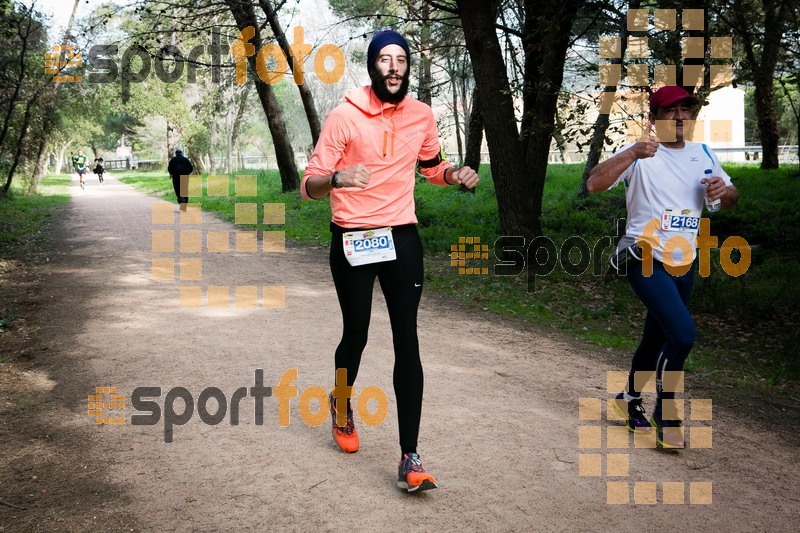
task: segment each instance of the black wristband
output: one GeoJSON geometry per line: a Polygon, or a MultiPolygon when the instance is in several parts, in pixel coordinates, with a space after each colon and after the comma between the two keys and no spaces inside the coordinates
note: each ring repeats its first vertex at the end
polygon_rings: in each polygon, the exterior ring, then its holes
{"type": "Polygon", "coordinates": [[[340,184],[339,177],[340,172],[341,171],[337,170],[333,173],[331,180],[332,189],[333,188],[338,189],[342,187],[341,182],[340,184]]]}
{"type": "Polygon", "coordinates": [[[447,180],[447,171],[451,169],[453,169],[454,173],[456,171],[455,167],[451,167],[453,166],[445,168],[443,175],[443,181],[444,181],[446,185],[455,185],[455,183],[452,183],[447,180]]]}

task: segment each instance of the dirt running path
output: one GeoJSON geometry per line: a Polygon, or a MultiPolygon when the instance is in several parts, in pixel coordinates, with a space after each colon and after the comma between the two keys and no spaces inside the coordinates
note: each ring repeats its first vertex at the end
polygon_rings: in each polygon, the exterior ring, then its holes
{"type": "MultiPolygon", "coordinates": [[[[311,428],[300,420],[297,399],[292,400],[290,427],[278,427],[278,400],[266,397],[263,426],[253,424],[253,399],[242,400],[239,426],[231,426],[229,416],[217,426],[203,424],[196,413],[188,424],[176,427],[172,444],[163,442],[163,421],[155,426],[130,426],[131,406],[126,405],[127,426],[96,426],[86,415],[86,396],[97,386],[115,386],[128,396],[138,386],[161,386],[160,406],[169,388],[186,387],[196,399],[204,387],[219,387],[229,399],[236,388],[253,386],[255,369],[264,369],[265,384],[274,386],[287,369],[298,368],[298,390],[314,385],[329,387],[340,320],[325,249],[288,244],[286,254],[203,254],[203,285],[286,286],[284,309],[180,308],[178,281],[151,281],[151,231],[151,211],[155,201],[110,177],[103,186],[91,182],[85,192],[73,186],[74,198],[59,224],[57,255],[46,270],[45,292],[51,297],[41,309],[42,341],[49,349],[49,375],[62,427],[91,439],[89,454],[108,467],[94,475],[119,492],[98,513],[129,516],[132,530],[161,531],[359,530],[638,531],[645,525],[677,531],[793,531],[800,517],[798,453],[792,446],[721,409],[714,409],[712,422],[698,423],[713,428],[713,447],[670,454],[648,449],[579,449],[579,424],[601,427],[605,445],[607,428],[620,423],[578,420],[579,398],[606,398],[606,371],[621,369],[599,361],[591,347],[456,306],[426,292],[420,312],[420,339],[426,378],[420,450],[425,466],[440,479],[440,489],[411,496],[396,490],[397,429],[391,379],[392,359],[389,322],[380,291],[376,290],[371,332],[356,390],[373,384],[389,392],[389,417],[378,427],[359,425],[362,447],[358,454],[344,455],[333,446],[328,423],[311,428]],[[600,455],[601,476],[579,476],[579,453],[600,455]],[[628,476],[608,477],[609,454],[628,454],[628,476]],[[704,497],[691,482],[711,482],[713,504],[689,503],[704,497]],[[627,506],[606,503],[616,486],[629,490],[627,506]],[[636,498],[646,498],[651,488],[658,504],[633,505],[635,482],[655,482],[636,486],[636,498]],[[686,498],[682,505],[661,502],[675,496],[686,498]]],[[[231,230],[232,226],[204,213],[202,226],[177,226],[173,229],[231,230]]]]}

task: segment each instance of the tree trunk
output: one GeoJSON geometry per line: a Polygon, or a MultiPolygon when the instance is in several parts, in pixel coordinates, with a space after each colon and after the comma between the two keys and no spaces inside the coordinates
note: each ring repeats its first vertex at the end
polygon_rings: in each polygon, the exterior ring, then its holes
{"type": "MultiPolygon", "coordinates": [[[[233,125],[232,138],[232,144],[237,147],[238,143],[238,139],[241,132],[244,114],[250,94],[251,86],[247,85],[244,90],[244,94],[241,95],[235,118],[233,125]]],[[[237,158],[237,165],[241,166],[239,161],[237,158]]]]}
{"type": "Polygon", "coordinates": [[[287,192],[295,190],[299,187],[299,179],[292,146],[286,128],[282,112],[271,86],[260,80],[256,74],[256,56],[262,45],[259,28],[252,5],[235,0],[225,0],[237,22],[237,27],[241,30],[251,26],[255,29],[255,35],[251,41],[257,53],[248,57],[248,63],[250,67],[249,75],[253,77],[259,100],[265,113],[272,137],[279,173],[281,177],[282,191],[287,192]]]}
{"type": "MultiPolygon", "coordinates": [[[[584,168],[578,195],[578,197],[583,198],[589,194],[587,186],[588,177],[593,169],[600,161],[606,138],[606,134],[610,121],[610,113],[599,113],[594,125],[592,137],[590,141],[588,154],[586,164],[584,168]]],[[[629,33],[627,25],[627,17],[624,12],[619,21],[619,31],[621,38],[621,44],[619,57],[611,59],[610,64],[622,64],[626,53],[629,33]]],[[[629,9],[638,9],[642,0],[631,0],[629,3],[629,9]]],[[[617,85],[603,87],[603,92],[617,92],[617,85]]]]}
{"type": "Polygon", "coordinates": [[[210,175],[215,175],[216,170],[216,166],[214,158],[214,149],[216,138],[216,121],[212,113],[212,116],[209,131],[209,147],[207,155],[209,159],[209,171],[210,175]]]}
{"type": "Polygon", "coordinates": [[[765,170],[770,169],[777,169],[779,165],[779,143],[778,122],[775,110],[775,102],[772,77],[758,75],[755,81],[754,102],[762,148],[762,157],[761,168],[765,170]]]}
{"type": "Polygon", "coordinates": [[[31,110],[39,94],[38,92],[32,99],[27,102],[22,124],[17,142],[14,156],[6,178],[6,182],[2,190],[3,195],[7,195],[11,185],[15,171],[20,162],[22,149],[29,129],[31,116],[31,110]]]}
{"type": "MultiPolygon", "coordinates": [[[[418,89],[417,99],[431,107],[432,101],[432,77],[430,56],[431,36],[431,28],[429,22],[422,22],[420,30],[420,51],[418,89]]],[[[421,21],[428,21],[430,17],[430,5],[424,0],[421,7],[421,21]]]]}
{"type": "Polygon", "coordinates": [[[173,155],[176,147],[176,142],[175,128],[168,118],[166,120],[166,159],[168,162],[173,155]]]}
{"type": "Polygon", "coordinates": [[[7,102],[7,106],[2,128],[0,131],[0,154],[1,154],[9,128],[13,111],[19,96],[25,77],[25,57],[28,46],[28,38],[30,35],[34,19],[31,13],[27,18],[27,27],[23,36],[21,27],[22,21],[20,21],[20,26],[17,28],[18,34],[22,39],[21,48],[19,55],[19,72],[14,84],[14,89],[7,102]]]}
{"type": "Polygon", "coordinates": [[[523,236],[527,239],[538,233],[538,220],[534,217],[532,184],[525,166],[525,156],[518,132],[511,91],[505,71],[506,67],[495,29],[495,18],[489,3],[479,0],[457,0],[458,7],[467,46],[471,59],[479,100],[491,104],[491,112],[484,115],[484,125],[490,152],[492,176],[495,184],[499,215],[503,234],[509,236],[523,236]]]}
{"type": "Polygon", "coordinates": [[[755,13],[746,3],[733,3],[733,14],[750,70],[755,88],[754,98],[757,121],[762,148],[762,169],[774,169],[779,167],[779,137],[773,86],[776,68],[781,48],[781,43],[790,17],[795,16],[792,3],[778,0],[762,0],[764,21],[763,32],[754,29],[753,18],[755,13]]]}
{"type": "Polygon", "coordinates": [[[473,89],[471,111],[467,124],[466,135],[466,148],[465,152],[464,165],[468,166],[477,172],[481,163],[481,151],[483,139],[483,120],[479,102],[477,89],[473,89]]]}
{"type": "Polygon", "coordinates": [[[46,135],[42,135],[39,140],[39,144],[38,155],[33,175],[28,187],[28,191],[31,195],[36,192],[38,187],[38,183],[46,173],[47,167],[46,163],[48,156],[46,148],[47,140],[46,135]]]}
{"type": "Polygon", "coordinates": [[[232,154],[232,146],[233,126],[230,121],[230,115],[227,115],[226,134],[227,147],[226,148],[226,165],[227,173],[230,174],[234,173],[232,154]]]}
{"type": "Polygon", "coordinates": [[[584,0],[550,0],[543,4],[525,3],[525,18],[522,41],[525,53],[523,91],[523,113],[521,135],[525,154],[524,167],[530,183],[526,183],[523,190],[530,198],[531,216],[534,222],[533,231],[538,236],[541,232],[540,222],[543,193],[551,141],[554,130],[558,99],[563,79],[564,65],[569,44],[573,21],[584,0]]]}
{"type": "Polygon", "coordinates": [[[453,106],[455,129],[459,161],[462,166],[465,158],[464,157],[461,133],[461,126],[459,117],[458,102],[458,91],[454,76],[451,80],[453,106]]]}
{"type": "MultiPolygon", "coordinates": [[[[278,43],[286,56],[289,67],[295,76],[295,82],[297,86],[309,125],[313,145],[316,146],[321,130],[321,124],[316,108],[313,96],[308,86],[303,79],[301,84],[299,77],[299,72],[295,69],[293,56],[287,39],[278,19],[277,14],[271,1],[269,0],[259,0],[260,5],[267,16],[267,20],[278,43]]],[[[296,36],[298,31],[302,33],[302,28],[295,28],[296,36]]],[[[296,38],[295,43],[300,41],[296,38]]]]}
{"type": "Polygon", "coordinates": [[[61,174],[61,173],[64,162],[64,155],[69,146],[73,141],[68,141],[62,145],[59,151],[55,171],[56,176],[61,174]]]}

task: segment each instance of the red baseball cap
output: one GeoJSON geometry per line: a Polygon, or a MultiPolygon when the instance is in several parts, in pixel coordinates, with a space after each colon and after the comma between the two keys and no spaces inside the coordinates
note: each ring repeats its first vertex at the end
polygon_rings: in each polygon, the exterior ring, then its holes
{"type": "Polygon", "coordinates": [[[667,107],[675,103],[686,99],[692,103],[690,104],[697,105],[700,101],[680,86],[664,86],[655,92],[650,99],[650,111],[655,113],[659,107],[667,107]]]}

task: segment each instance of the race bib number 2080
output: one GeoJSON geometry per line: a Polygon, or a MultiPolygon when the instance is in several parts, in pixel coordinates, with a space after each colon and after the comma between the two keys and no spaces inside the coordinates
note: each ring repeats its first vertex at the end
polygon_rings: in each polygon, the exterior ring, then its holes
{"type": "Polygon", "coordinates": [[[391,228],[378,228],[373,229],[344,233],[342,237],[345,256],[351,266],[356,266],[373,263],[396,260],[396,253],[391,228]]]}

